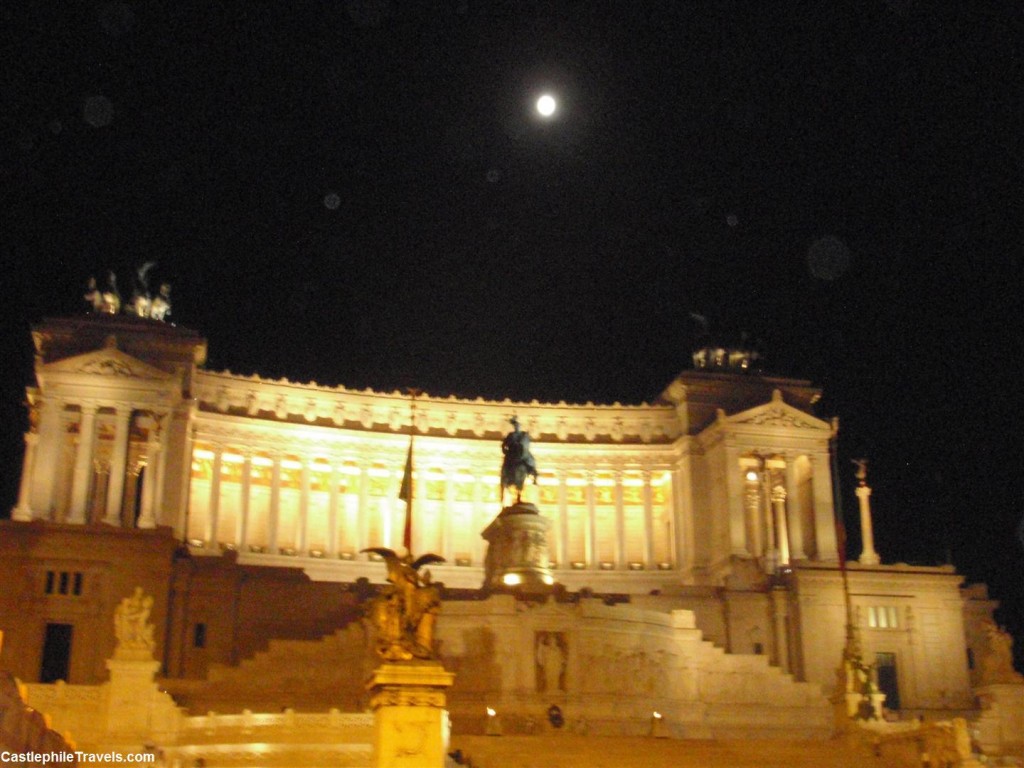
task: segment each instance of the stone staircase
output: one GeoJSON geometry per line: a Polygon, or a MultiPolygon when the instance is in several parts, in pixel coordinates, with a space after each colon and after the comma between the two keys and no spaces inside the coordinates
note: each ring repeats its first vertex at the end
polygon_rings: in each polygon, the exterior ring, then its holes
{"type": "Polygon", "coordinates": [[[289,709],[301,712],[322,712],[333,707],[348,713],[364,709],[363,683],[371,671],[373,659],[368,650],[364,628],[360,622],[353,622],[344,628],[317,640],[270,640],[266,649],[234,666],[219,664],[212,665],[205,680],[165,679],[160,683],[189,714],[224,713],[240,713],[244,710],[278,712],[289,709]]]}

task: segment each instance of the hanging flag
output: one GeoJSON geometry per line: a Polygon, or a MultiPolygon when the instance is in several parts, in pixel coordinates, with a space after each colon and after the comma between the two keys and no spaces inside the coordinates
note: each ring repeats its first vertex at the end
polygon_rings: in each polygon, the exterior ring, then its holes
{"type": "Polygon", "coordinates": [[[399,499],[408,503],[412,497],[412,443],[411,440],[407,455],[407,459],[401,484],[399,494],[399,499]]]}
{"type": "Polygon", "coordinates": [[[412,534],[412,511],[413,489],[413,443],[411,438],[405,467],[398,498],[406,503],[406,512],[404,529],[403,534],[403,545],[407,551],[411,552],[412,534]]]}

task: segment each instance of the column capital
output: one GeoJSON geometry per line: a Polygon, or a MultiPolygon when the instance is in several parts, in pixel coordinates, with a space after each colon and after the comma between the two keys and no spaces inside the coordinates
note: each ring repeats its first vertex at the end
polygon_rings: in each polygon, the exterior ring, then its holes
{"type": "Polygon", "coordinates": [[[771,499],[773,503],[780,503],[785,501],[787,497],[787,490],[781,485],[775,485],[771,491],[771,499]]]}

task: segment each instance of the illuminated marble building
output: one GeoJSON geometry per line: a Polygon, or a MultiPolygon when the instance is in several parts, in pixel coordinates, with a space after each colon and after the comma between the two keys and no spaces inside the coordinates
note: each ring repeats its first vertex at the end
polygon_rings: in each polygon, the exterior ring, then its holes
{"type": "MultiPolygon", "coordinates": [[[[694,354],[694,368],[678,375],[654,403],[634,405],[498,402],[422,395],[412,416],[409,396],[205,370],[206,340],[192,331],[147,319],[102,315],[46,320],[34,329],[37,385],[28,390],[31,416],[18,502],[3,530],[8,542],[46,534],[61,546],[23,545],[0,568],[18,572],[24,590],[0,600],[0,624],[23,678],[41,679],[50,624],[70,625],[76,638],[63,668],[80,683],[102,677],[101,650],[78,663],[87,646],[110,649],[109,631],[88,617],[111,609],[134,575],[118,572],[125,563],[142,564],[147,591],[157,595],[158,644],[167,677],[201,678],[215,665],[235,665],[283,627],[252,612],[275,605],[309,638],[330,631],[330,618],[308,596],[336,595],[361,578],[381,582],[384,570],[359,550],[369,546],[400,548],[406,506],[398,497],[411,434],[415,435],[413,552],[437,552],[449,561],[431,570],[450,590],[476,589],[483,581],[484,529],[499,510],[500,441],[513,414],[531,435],[541,475],[531,499],[551,521],[549,544],[554,578],[570,592],[585,590],[640,609],[692,611],[702,636],[730,654],[758,654],[794,677],[830,689],[844,639],[845,610],[839,574],[830,445],[838,426],[812,415],[820,391],[805,381],[759,375],[745,351],[708,348],[694,354]],[[288,572],[303,583],[241,598],[244,588],[288,572]],[[130,552],[118,563],[117,541],[130,552]],[[287,612],[302,603],[301,617],[287,612]]],[[[893,703],[905,708],[962,709],[972,705],[968,647],[982,643],[977,625],[995,606],[981,593],[960,591],[961,578],[951,569],[876,564],[868,554],[849,569],[853,606],[867,655],[878,662],[893,703]]]]}

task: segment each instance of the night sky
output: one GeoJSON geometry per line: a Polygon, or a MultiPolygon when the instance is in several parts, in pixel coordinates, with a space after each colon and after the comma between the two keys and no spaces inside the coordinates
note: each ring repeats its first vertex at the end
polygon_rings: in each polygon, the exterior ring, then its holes
{"type": "Polygon", "coordinates": [[[13,507],[20,468],[23,388],[31,374],[30,322],[81,311],[85,279],[113,268],[127,290],[134,266],[155,260],[154,279],[173,283],[173,320],[209,337],[209,368],[382,390],[416,385],[433,394],[581,402],[650,402],[689,361],[705,315],[715,338],[747,338],[761,350],[772,373],[810,379],[826,389],[819,416],[841,416],[841,470],[852,555],[859,553],[851,457],[869,457],[878,550],[886,562],[953,563],[971,580],[984,580],[1006,607],[999,615],[1024,645],[1024,566],[1021,416],[1022,304],[1022,49],[1024,18],[1018,4],[890,2],[831,3],[527,2],[340,0],[334,3],[206,4],[139,2],[10,2],[0,6],[0,278],[3,295],[0,510],[13,507]],[[560,104],[552,120],[538,118],[532,103],[546,89],[560,104]]]}

